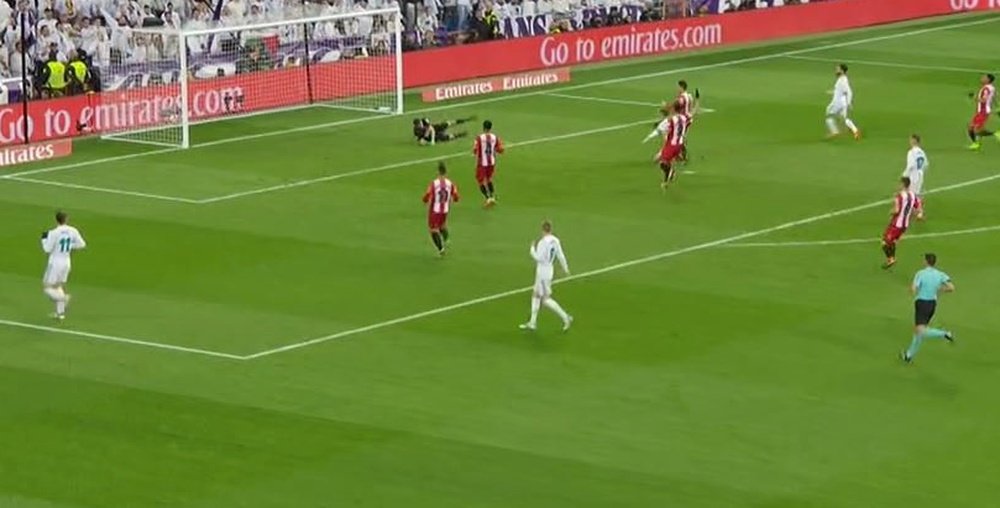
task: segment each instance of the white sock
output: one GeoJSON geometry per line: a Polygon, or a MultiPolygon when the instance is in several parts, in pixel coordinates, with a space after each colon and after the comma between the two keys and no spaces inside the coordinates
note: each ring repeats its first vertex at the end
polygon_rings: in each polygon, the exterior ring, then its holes
{"type": "Polygon", "coordinates": [[[561,319],[564,323],[568,321],[569,317],[565,311],[554,299],[549,298],[544,301],[544,305],[556,313],[561,319]]]}
{"type": "Polygon", "coordinates": [[[849,118],[845,118],[844,121],[846,125],[851,132],[855,134],[858,132],[858,129],[854,122],[849,118]]]}
{"type": "Polygon", "coordinates": [[[57,301],[56,304],[56,311],[57,315],[64,315],[66,310],[67,303],[64,298],[63,300],[57,301]]]}
{"type": "Polygon", "coordinates": [[[826,123],[827,127],[830,134],[838,134],[839,132],[835,119],[832,117],[826,117],[826,123]]]}
{"type": "Polygon", "coordinates": [[[536,326],[538,313],[541,305],[541,299],[536,296],[533,296],[531,302],[531,316],[528,324],[533,327],[536,326]]]}

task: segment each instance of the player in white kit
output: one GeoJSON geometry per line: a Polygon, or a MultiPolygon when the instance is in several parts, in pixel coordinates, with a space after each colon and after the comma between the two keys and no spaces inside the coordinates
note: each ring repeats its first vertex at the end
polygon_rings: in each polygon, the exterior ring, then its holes
{"type": "Polygon", "coordinates": [[[918,220],[923,220],[924,216],[924,212],[922,190],[922,186],[926,169],[929,165],[929,160],[925,152],[921,146],[921,139],[919,135],[914,134],[910,136],[910,148],[907,154],[907,163],[902,175],[909,178],[911,182],[910,189],[918,198],[918,206],[916,210],[916,216],[918,220]]]}
{"type": "Polygon", "coordinates": [[[53,317],[60,320],[64,319],[67,305],[70,299],[70,295],[65,293],[64,286],[67,282],[71,267],[71,252],[85,248],[86,244],[78,229],[67,224],[68,218],[67,213],[59,211],[56,215],[57,226],[51,230],[42,234],[41,246],[43,250],[49,257],[47,267],[43,279],[43,291],[55,304],[56,309],[53,317]]]}
{"type": "Polygon", "coordinates": [[[564,273],[569,274],[568,264],[561,246],[561,242],[552,232],[552,225],[548,220],[542,223],[542,237],[536,242],[532,243],[529,249],[530,254],[536,263],[536,275],[531,304],[531,313],[530,320],[519,327],[524,330],[536,330],[538,313],[543,304],[557,314],[563,320],[563,331],[568,330],[574,320],[552,297],[552,286],[554,275],[554,263],[558,260],[564,273]]]}
{"type": "Polygon", "coordinates": [[[826,111],[826,122],[829,133],[829,137],[836,137],[840,133],[837,121],[840,118],[843,122],[852,133],[855,139],[860,139],[860,131],[856,125],[848,116],[853,103],[853,92],[847,75],[848,67],[844,64],[839,64],[836,68],[837,80],[833,92],[833,98],[826,111]]]}

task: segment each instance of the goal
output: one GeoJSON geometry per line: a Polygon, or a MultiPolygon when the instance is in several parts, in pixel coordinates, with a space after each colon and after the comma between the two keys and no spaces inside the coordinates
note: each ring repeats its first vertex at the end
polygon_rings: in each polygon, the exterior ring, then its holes
{"type": "MultiPolygon", "coordinates": [[[[103,91],[91,98],[93,113],[84,127],[100,134],[103,139],[180,148],[199,144],[199,139],[192,139],[191,125],[265,114],[277,114],[305,108],[320,108],[324,113],[293,116],[285,123],[306,129],[311,125],[329,125],[375,115],[401,114],[403,110],[401,19],[398,7],[199,30],[151,28],[137,28],[131,30],[131,51],[113,53],[109,64],[100,67],[103,91]]],[[[213,129],[210,142],[219,142],[219,135],[235,137],[251,129],[213,129]]]]}

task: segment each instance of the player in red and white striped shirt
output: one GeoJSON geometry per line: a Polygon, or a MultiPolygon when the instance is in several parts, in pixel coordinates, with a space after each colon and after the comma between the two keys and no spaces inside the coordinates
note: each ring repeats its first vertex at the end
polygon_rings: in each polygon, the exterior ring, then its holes
{"type": "Polygon", "coordinates": [[[484,206],[489,207],[495,205],[496,199],[493,178],[498,154],[503,154],[504,148],[501,138],[492,132],[493,125],[490,120],[484,120],[483,125],[483,132],[475,138],[473,153],[477,160],[476,179],[480,190],[486,200],[484,206]]]}
{"type": "Polygon", "coordinates": [[[968,147],[972,150],[979,150],[981,147],[981,138],[985,136],[994,136],[1000,141],[1000,132],[995,132],[986,130],[986,124],[995,102],[997,98],[995,84],[995,76],[992,74],[986,74],[981,77],[981,88],[976,94],[969,94],[976,100],[976,113],[969,126],[968,134],[973,143],[968,147]]]}
{"type": "Polygon", "coordinates": [[[452,203],[458,202],[460,198],[457,187],[447,176],[447,170],[444,162],[438,162],[438,175],[429,185],[423,197],[423,202],[428,204],[428,224],[433,242],[440,256],[444,256],[446,245],[450,236],[447,227],[447,219],[452,203]]]}
{"type": "Polygon", "coordinates": [[[899,192],[895,195],[891,215],[891,220],[883,235],[882,244],[882,249],[886,257],[886,261],[882,268],[888,269],[896,263],[896,244],[908,229],[914,210],[920,209],[920,198],[910,189],[911,181],[909,177],[902,177],[899,192]]]}
{"type": "Polygon", "coordinates": [[[683,113],[683,105],[675,101],[670,108],[671,113],[645,138],[644,143],[658,136],[662,136],[664,141],[657,158],[664,177],[661,187],[665,191],[676,176],[675,165],[680,160],[684,146],[687,132],[693,121],[693,117],[683,113]]]}
{"type": "MultiPolygon", "coordinates": [[[[693,96],[688,90],[688,84],[685,79],[678,81],[678,94],[675,101],[681,105],[681,112],[691,118],[696,114],[700,97],[699,89],[695,89],[693,96]]],[[[682,146],[680,155],[677,160],[680,162],[688,162],[688,152],[686,144],[682,146]]]]}

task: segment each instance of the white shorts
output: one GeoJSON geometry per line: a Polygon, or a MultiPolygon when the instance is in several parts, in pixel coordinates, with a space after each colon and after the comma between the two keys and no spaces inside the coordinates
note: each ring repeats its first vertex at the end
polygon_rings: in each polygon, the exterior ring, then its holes
{"type": "Polygon", "coordinates": [[[65,284],[68,280],[69,275],[71,268],[70,264],[56,263],[49,263],[43,277],[43,283],[47,286],[59,286],[65,284]]]}
{"type": "Polygon", "coordinates": [[[827,116],[834,116],[847,117],[848,111],[848,105],[843,103],[838,102],[834,102],[829,104],[826,112],[827,116]]]}
{"type": "Polygon", "coordinates": [[[552,294],[552,285],[553,279],[550,277],[540,277],[536,276],[533,292],[534,296],[541,298],[549,298],[552,294]]]}
{"type": "Polygon", "coordinates": [[[909,189],[918,196],[922,195],[922,191],[923,179],[924,175],[922,171],[914,171],[907,175],[910,179],[911,184],[909,189]]]}

